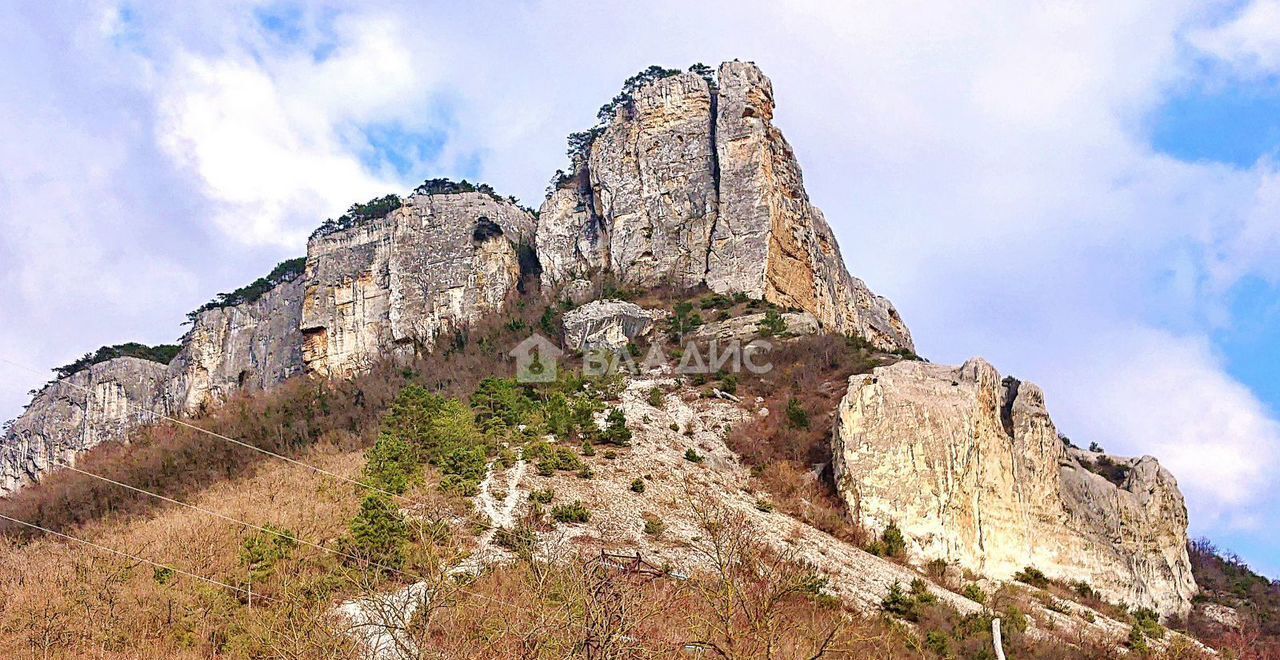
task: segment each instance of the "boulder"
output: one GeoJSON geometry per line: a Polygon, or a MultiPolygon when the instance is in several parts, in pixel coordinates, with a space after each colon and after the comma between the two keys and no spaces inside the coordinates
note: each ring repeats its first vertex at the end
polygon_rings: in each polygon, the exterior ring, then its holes
{"type": "Polygon", "coordinates": [[[596,350],[612,352],[625,347],[629,342],[652,331],[656,321],[664,315],[658,310],[647,310],[633,303],[607,299],[590,302],[565,313],[563,320],[566,348],[585,352],[596,350]]]}

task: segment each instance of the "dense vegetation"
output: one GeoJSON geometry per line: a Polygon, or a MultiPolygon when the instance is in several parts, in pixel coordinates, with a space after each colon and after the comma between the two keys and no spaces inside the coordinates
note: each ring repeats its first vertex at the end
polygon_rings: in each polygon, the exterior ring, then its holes
{"type": "Polygon", "coordinates": [[[239,288],[229,293],[220,293],[213,299],[187,315],[188,322],[194,322],[201,313],[214,309],[235,306],[256,301],[269,291],[280,284],[296,279],[305,271],[306,257],[299,257],[280,262],[265,276],[259,278],[250,284],[239,288]]]}
{"type": "Polygon", "coordinates": [[[132,357],[167,364],[176,356],[180,349],[180,345],[166,344],[150,346],[134,342],[130,342],[122,344],[101,347],[95,351],[84,355],[72,363],[53,369],[58,379],[66,378],[95,364],[121,357],[132,357]]]}

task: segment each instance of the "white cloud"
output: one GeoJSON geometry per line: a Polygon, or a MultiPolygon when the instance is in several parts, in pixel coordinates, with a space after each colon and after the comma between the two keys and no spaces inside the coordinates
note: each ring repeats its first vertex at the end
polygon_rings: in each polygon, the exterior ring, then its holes
{"type": "Polygon", "coordinates": [[[1253,393],[1226,375],[1220,360],[1203,339],[1183,337],[1141,326],[1119,326],[1096,331],[1071,353],[1056,353],[1046,364],[1052,371],[1048,403],[1056,418],[1071,420],[1065,431],[1078,442],[1097,441],[1114,454],[1156,456],[1174,474],[1188,500],[1193,518],[1199,528],[1231,527],[1258,517],[1255,509],[1271,492],[1280,458],[1280,427],[1253,393]]]}
{"type": "Polygon", "coordinates": [[[416,75],[411,54],[398,45],[399,33],[389,21],[351,22],[352,31],[329,58],[318,62],[307,52],[295,52],[267,66],[247,53],[214,58],[177,53],[160,83],[158,141],[174,160],[191,170],[217,208],[213,217],[223,231],[239,241],[294,246],[324,217],[354,201],[401,188],[361,162],[359,150],[368,146],[343,140],[343,129],[355,123],[401,118],[405,109],[423,108],[419,98],[428,85],[416,75]]]}
{"type": "Polygon", "coordinates": [[[1233,18],[1217,25],[1192,32],[1188,38],[1189,42],[1204,52],[1248,75],[1261,76],[1277,73],[1280,69],[1280,0],[1255,0],[1243,6],[1233,18]]]}

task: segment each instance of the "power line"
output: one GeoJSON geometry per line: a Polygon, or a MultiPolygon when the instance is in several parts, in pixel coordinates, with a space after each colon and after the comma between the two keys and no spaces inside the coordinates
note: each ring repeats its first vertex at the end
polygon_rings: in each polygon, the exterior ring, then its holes
{"type": "MultiPolygon", "coordinates": [[[[403,496],[364,482],[346,477],[313,465],[288,457],[192,424],[168,415],[143,408],[126,400],[126,406],[147,415],[153,416],[219,439],[311,470],[416,506],[421,504],[403,496]]],[[[43,372],[0,356],[0,361],[40,376],[43,372]]],[[[90,389],[65,379],[57,380],[57,384],[66,385],[82,391],[88,396],[93,393],[90,389]]]]}
{"type": "MultiPolygon", "coordinates": [[[[252,591],[247,589],[202,576],[197,574],[118,550],[73,536],[59,532],[0,513],[0,518],[59,537],[70,540],[114,554],[190,577],[244,594],[253,597],[252,591]]],[[[258,597],[278,602],[276,599],[259,595],[258,597]]]]}
{"type": "Polygon", "coordinates": [[[208,509],[159,494],[80,469],[68,463],[58,463],[61,467],[86,476],[161,500],[200,512],[224,520],[242,525],[253,530],[272,535],[348,559],[367,563],[371,566],[419,581],[427,581],[423,577],[318,544],[268,527],[264,527],[208,509]]]}
{"type": "MultiPolygon", "coordinates": [[[[179,425],[287,462],[415,505],[419,504],[413,500],[366,483],[358,481],[218,433],[161,413],[145,409],[135,404],[126,402],[126,406],[142,413],[172,422],[179,425]]],[[[363,561],[359,558],[249,523],[100,476],[61,462],[60,465],[76,472],[198,511],[261,531],[293,540],[329,552],[363,561]]],[[[251,591],[138,557],[1,514],[1,518],[35,529],[159,567],[164,568],[214,584],[252,595],[251,591]]],[[[505,606],[520,607],[514,603],[459,587],[457,592],[505,606]]],[[[42,376],[43,372],[0,356],[0,361],[37,375],[42,376]]],[[[61,378],[56,382],[85,392],[86,396],[93,392],[88,388],[61,378]]],[[[387,569],[425,584],[430,582],[422,577],[394,569],[387,569]]],[[[382,568],[388,568],[371,562],[369,564],[382,568]]]]}

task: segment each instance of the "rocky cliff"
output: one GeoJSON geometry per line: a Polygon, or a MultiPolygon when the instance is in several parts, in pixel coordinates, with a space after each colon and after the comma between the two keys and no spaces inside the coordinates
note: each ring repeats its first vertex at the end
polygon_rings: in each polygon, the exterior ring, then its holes
{"type": "Polygon", "coordinates": [[[832,233],[820,211],[809,202],[796,156],[773,122],[774,102],[771,83],[754,64],[734,61],[721,65],[714,83],[695,73],[672,74],[643,86],[618,108],[540,210],[537,243],[547,285],[555,286],[608,271],[625,284],[639,286],[667,283],[687,287],[703,284],[720,293],[740,292],[812,314],[825,328],[862,337],[887,350],[914,349],[909,332],[892,305],[849,274],[832,233]]]}
{"type": "Polygon", "coordinates": [[[168,368],[156,362],[132,357],[121,357],[91,365],[65,378],[49,384],[36,395],[24,413],[16,419],[0,445],[0,496],[36,479],[43,472],[60,463],[74,462],[78,453],[104,442],[123,439],[129,428],[155,420],[155,414],[168,414],[169,407],[165,396],[168,368]]]}
{"type": "Polygon", "coordinates": [[[273,287],[256,299],[242,304],[208,309],[195,316],[191,330],[182,338],[182,349],[169,365],[166,391],[173,410],[185,414],[194,414],[242,389],[268,389],[301,372],[303,366],[301,351],[302,342],[300,328],[303,289],[301,279],[294,277],[273,287]]]}
{"type": "MultiPolygon", "coordinates": [[[[294,375],[345,376],[380,358],[431,350],[456,332],[498,311],[525,284],[539,277],[545,293],[584,302],[605,275],[628,287],[707,287],[719,293],[744,293],[792,310],[783,315],[790,333],[836,332],[863,337],[883,351],[914,350],[909,332],[891,304],[848,273],[827,220],[809,201],[794,153],[773,123],[774,101],[770,81],[752,63],[728,62],[714,72],[651,71],[608,106],[603,124],[577,140],[572,173],[562,176],[536,216],[486,187],[431,179],[403,202],[394,194],[356,206],[312,235],[305,258],[200,309],[170,365],[127,357],[101,361],[43,389],[0,444],[0,495],[55,465],[159,415],[191,415],[243,388],[268,389],[294,375]]],[[[1184,612],[1194,589],[1186,553],[1186,511],[1174,479],[1151,458],[1116,459],[1069,451],[1059,439],[1038,387],[1005,379],[986,363],[975,359],[959,369],[905,361],[853,378],[839,408],[833,440],[834,468],[842,493],[855,515],[877,530],[895,521],[919,558],[944,558],[993,577],[1008,577],[1029,564],[1054,577],[1084,580],[1108,597],[1168,613],[1184,612]]],[[[570,347],[616,346],[652,330],[659,317],[630,303],[598,302],[564,316],[570,347]]],[[[700,338],[749,338],[758,335],[764,314],[716,320],[697,331],[700,338]]]]}
{"type": "Polygon", "coordinates": [[[958,368],[906,361],[852,377],[838,411],[833,437],[834,470],[838,486],[852,513],[875,531],[896,523],[907,539],[913,557],[952,561],[983,575],[1006,579],[1029,565],[1054,578],[1084,581],[1110,600],[1151,608],[1163,614],[1186,613],[1195,590],[1187,554],[1187,512],[1174,478],[1151,457],[1116,460],[1118,485],[1088,469],[1088,455],[1069,451],[1050,419],[1039,387],[1004,378],[987,362],[975,358],[958,368]]]}
{"type": "Polygon", "coordinates": [[[521,277],[520,246],[533,242],[534,215],[514,204],[479,192],[449,194],[410,196],[402,207],[381,218],[342,231],[314,237],[309,241],[301,322],[303,362],[309,370],[326,375],[350,374],[380,357],[432,347],[441,335],[462,327],[498,309],[515,290],[521,277]]]}

